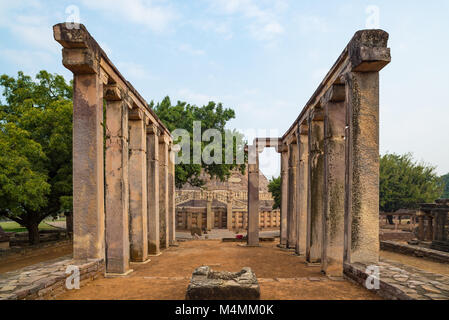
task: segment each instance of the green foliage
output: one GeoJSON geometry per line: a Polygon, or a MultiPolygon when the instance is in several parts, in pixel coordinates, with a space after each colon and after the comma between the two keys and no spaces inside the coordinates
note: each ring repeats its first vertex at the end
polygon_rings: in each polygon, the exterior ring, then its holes
{"type": "Polygon", "coordinates": [[[269,191],[271,192],[274,200],[273,209],[279,209],[281,206],[281,178],[279,175],[279,177],[271,179],[268,186],[269,191]]]}
{"type": "Polygon", "coordinates": [[[433,202],[441,196],[442,192],[442,186],[441,179],[436,175],[435,168],[422,163],[415,162],[411,154],[400,155],[394,154],[386,154],[380,158],[380,209],[385,212],[394,212],[400,208],[408,209],[417,208],[419,203],[433,202]]]}
{"type": "MultiPolygon", "coordinates": [[[[199,107],[178,101],[176,105],[172,105],[169,97],[165,97],[163,101],[154,106],[154,102],[150,104],[157,115],[165,125],[172,133],[177,129],[186,129],[190,136],[190,164],[181,163],[176,165],[175,171],[176,175],[176,186],[179,188],[186,183],[196,186],[202,186],[205,182],[200,178],[201,168],[210,175],[224,181],[230,176],[232,170],[238,168],[243,174],[245,170],[245,165],[236,165],[235,161],[237,150],[244,147],[243,135],[233,131],[236,136],[234,140],[233,154],[234,164],[225,164],[225,151],[222,152],[222,164],[208,164],[203,161],[199,164],[193,164],[193,125],[194,121],[201,121],[201,132],[203,133],[208,129],[216,129],[220,131],[222,136],[222,145],[225,146],[225,135],[228,131],[224,128],[227,122],[235,117],[235,113],[232,109],[224,108],[221,103],[209,102],[207,106],[199,107]]],[[[210,143],[208,142],[201,142],[201,151],[210,143]]]]}
{"type": "Polygon", "coordinates": [[[443,181],[444,189],[443,193],[442,198],[446,198],[445,199],[449,198],[449,173],[441,177],[442,181],[443,181]]]}
{"type": "Polygon", "coordinates": [[[30,229],[36,227],[46,216],[55,215],[63,210],[71,212],[72,182],[72,84],[67,84],[62,76],[50,74],[44,70],[37,74],[36,81],[20,72],[16,78],[5,75],[0,76],[0,84],[3,88],[4,101],[0,105],[0,147],[2,151],[0,158],[0,215],[11,219],[30,229]]]}

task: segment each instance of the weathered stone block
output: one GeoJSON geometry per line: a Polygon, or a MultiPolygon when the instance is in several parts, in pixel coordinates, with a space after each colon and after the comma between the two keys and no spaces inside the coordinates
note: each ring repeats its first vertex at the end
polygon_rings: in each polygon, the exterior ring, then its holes
{"type": "Polygon", "coordinates": [[[250,268],[246,267],[237,273],[213,271],[207,266],[203,266],[196,269],[193,273],[191,281],[187,289],[186,298],[188,300],[256,300],[260,299],[260,290],[256,275],[252,272],[250,268]]]}

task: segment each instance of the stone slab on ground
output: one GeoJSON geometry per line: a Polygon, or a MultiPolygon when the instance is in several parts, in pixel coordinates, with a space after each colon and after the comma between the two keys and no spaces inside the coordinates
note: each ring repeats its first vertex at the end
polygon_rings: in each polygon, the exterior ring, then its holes
{"type": "Polygon", "coordinates": [[[193,273],[191,281],[187,289],[186,300],[256,300],[260,299],[260,288],[255,274],[248,267],[244,268],[239,272],[231,273],[233,272],[217,271],[211,270],[209,266],[203,266],[196,269],[193,273]]]}
{"type": "Polygon", "coordinates": [[[415,256],[435,261],[449,264],[449,253],[432,249],[417,245],[412,245],[400,243],[393,241],[381,241],[380,246],[381,250],[383,250],[409,255],[415,256]]]}
{"type": "MultiPolygon", "coordinates": [[[[383,259],[378,263],[379,271],[379,289],[373,289],[374,292],[386,299],[401,300],[449,300],[449,277],[447,276],[429,272],[388,260],[383,259]]],[[[366,272],[368,265],[358,264],[345,264],[344,269],[345,277],[364,286],[368,275],[366,272]]]]}
{"type": "Polygon", "coordinates": [[[66,285],[66,278],[74,273],[65,274],[68,266],[76,266],[79,268],[80,280],[80,287],[92,280],[96,279],[99,275],[104,273],[104,265],[103,260],[91,260],[80,263],[66,256],[61,258],[36,264],[14,271],[4,273],[0,275],[0,300],[26,300],[49,299],[53,298],[67,290],[66,285]]]}

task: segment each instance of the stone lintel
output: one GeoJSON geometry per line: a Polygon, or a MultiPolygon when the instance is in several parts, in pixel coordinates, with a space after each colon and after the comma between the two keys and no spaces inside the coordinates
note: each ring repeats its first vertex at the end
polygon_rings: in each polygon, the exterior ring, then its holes
{"type": "Polygon", "coordinates": [[[378,72],[391,61],[390,49],[386,47],[388,44],[389,34],[382,30],[361,30],[356,33],[348,45],[348,52],[351,65],[351,70],[357,72],[378,72]]]}
{"type": "Polygon", "coordinates": [[[301,124],[298,131],[300,135],[308,135],[309,133],[309,131],[308,124],[301,124]]]}
{"type": "Polygon", "coordinates": [[[71,49],[63,48],[62,52],[63,58],[63,65],[75,74],[92,74],[99,73],[100,67],[99,60],[99,56],[97,56],[91,51],[85,48],[75,48],[71,49]]]}
{"type": "Polygon", "coordinates": [[[159,135],[160,133],[159,129],[157,125],[153,123],[147,125],[147,134],[159,135]]]}
{"type": "Polygon", "coordinates": [[[83,24],[79,24],[79,28],[67,28],[66,23],[60,23],[53,26],[54,39],[58,42],[65,48],[98,48],[99,46],[91,36],[83,24]]]}
{"type": "Polygon", "coordinates": [[[346,96],[345,85],[343,84],[333,84],[327,91],[324,96],[320,99],[320,104],[324,106],[325,105],[329,102],[341,102],[345,101],[346,96]]]}
{"type": "Polygon", "coordinates": [[[135,121],[143,120],[144,116],[144,114],[142,110],[138,108],[136,108],[129,111],[129,115],[128,116],[129,120],[137,120],[135,121]]]}
{"type": "Polygon", "coordinates": [[[109,85],[104,85],[104,99],[107,101],[119,101],[123,99],[124,95],[120,89],[116,84],[107,84],[109,85]]]}
{"type": "Polygon", "coordinates": [[[319,107],[316,107],[312,109],[310,115],[310,120],[313,121],[324,121],[325,113],[323,108],[319,107]]]}

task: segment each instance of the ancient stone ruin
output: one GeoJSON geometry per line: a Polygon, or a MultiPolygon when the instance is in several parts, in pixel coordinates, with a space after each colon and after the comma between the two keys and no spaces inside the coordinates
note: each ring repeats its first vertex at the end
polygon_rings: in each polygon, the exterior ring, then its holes
{"type": "Polygon", "coordinates": [[[247,147],[249,163],[248,184],[248,246],[257,246],[259,241],[258,209],[259,205],[259,154],[267,147],[274,147],[281,156],[282,201],[281,210],[281,246],[296,249],[296,254],[305,255],[308,263],[319,263],[324,274],[342,275],[345,267],[355,263],[369,265],[378,263],[379,259],[379,72],[391,61],[390,50],[387,46],[389,34],[381,30],[363,30],[356,33],[287,132],[280,138],[259,138],[247,147]]]}
{"type": "Polygon", "coordinates": [[[105,261],[107,274],[122,275],[130,272],[130,261],[143,262],[147,260],[149,255],[158,255],[160,251],[175,243],[174,164],[171,160],[173,139],[169,131],[151,109],[147,103],[134,88],[121,74],[82,24],[77,29],[63,23],[53,26],[54,37],[63,47],[62,53],[64,66],[74,73],[73,117],[73,255],[75,260],[99,259],[105,261]],[[106,131],[106,141],[103,141],[103,127],[106,131]],[[105,120],[103,116],[103,101],[105,101],[105,120]]]}
{"type": "Polygon", "coordinates": [[[196,269],[193,273],[190,284],[187,289],[186,300],[256,300],[260,298],[260,290],[256,275],[252,272],[250,268],[243,268],[241,271],[233,273],[232,272],[216,271],[211,270],[209,266],[203,266],[196,269]]]}

